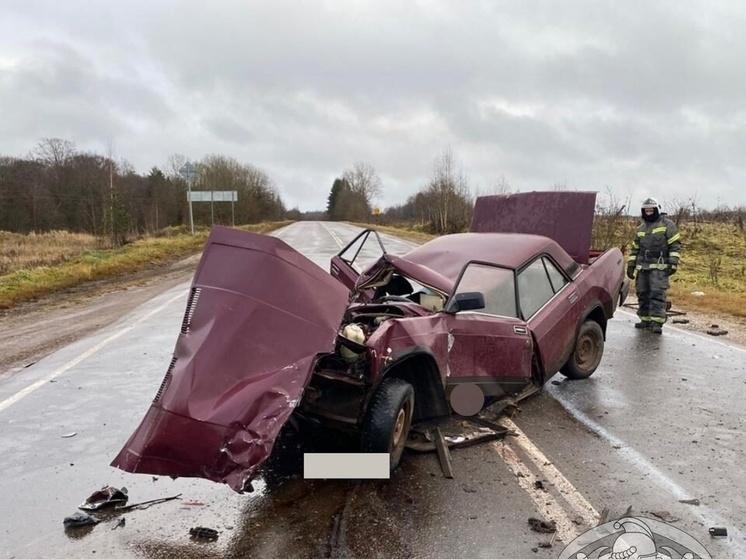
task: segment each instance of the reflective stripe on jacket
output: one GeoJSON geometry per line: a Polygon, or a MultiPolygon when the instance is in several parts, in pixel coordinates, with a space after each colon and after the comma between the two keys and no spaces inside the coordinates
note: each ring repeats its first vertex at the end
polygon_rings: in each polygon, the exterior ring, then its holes
{"type": "Polygon", "coordinates": [[[681,246],[680,235],[676,226],[671,220],[662,217],[654,223],[644,222],[636,228],[636,235],[633,241],[628,259],[628,267],[634,266],[637,270],[664,269],[671,267],[677,267],[679,263],[681,246]]]}

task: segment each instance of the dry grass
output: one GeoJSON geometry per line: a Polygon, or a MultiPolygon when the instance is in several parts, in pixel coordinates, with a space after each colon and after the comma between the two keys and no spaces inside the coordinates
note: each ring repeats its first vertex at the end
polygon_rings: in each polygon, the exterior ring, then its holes
{"type": "Polygon", "coordinates": [[[4,231],[0,231],[0,276],[22,269],[31,269],[42,266],[57,266],[76,259],[87,250],[94,250],[104,248],[104,241],[91,235],[57,231],[44,234],[35,234],[23,235],[4,231]]]}
{"type": "Polygon", "coordinates": [[[386,233],[419,243],[424,243],[435,238],[437,235],[426,233],[420,230],[416,225],[410,224],[402,224],[398,226],[387,226],[369,223],[361,223],[349,222],[353,225],[366,229],[371,228],[381,232],[386,233]]]}
{"type": "MultiPolygon", "coordinates": [[[[205,228],[196,230],[194,235],[189,234],[187,228],[172,228],[160,236],[143,238],[118,249],[101,248],[103,243],[93,237],[60,232],[27,236],[1,232],[0,237],[0,253],[3,257],[4,272],[0,276],[0,309],[6,309],[21,302],[33,300],[49,294],[71,288],[86,282],[131,274],[155,265],[176,260],[199,252],[203,247],[210,231],[205,228]]],[[[258,232],[265,232],[280,228],[292,222],[273,222],[240,227],[240,229],[258,232]]]]}
{"type": "Polygon", "coordinates": [[[746,237],[733,227],[725,224],[686,224],[681,227],[682,239],[682,260],[679,272],[671,278],[670,298],[676,305],[688,308],[718,312],[742,318],[746,317],[746,237]],[[704,295],[692,295],[692,293],[704,293],[704,295]]]}

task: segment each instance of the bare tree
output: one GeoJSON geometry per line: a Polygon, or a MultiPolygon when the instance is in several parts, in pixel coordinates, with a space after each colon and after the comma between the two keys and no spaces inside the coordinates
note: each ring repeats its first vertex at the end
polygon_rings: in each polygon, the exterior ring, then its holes
{"type": "Polygon", "coordinates": [[[467,175],[464,170],[456,166],[451,150],[446,148],[435,160],[430,180],[425,193],[436,232],[445,233],[458,231],[466,225],[470,220],[473,201],[470,196],[467,175]]]}
{"type": "Polygon", "coordinates": [[[491,180],[486,189],[477,188],[475,192],[476,197],[490,195],[500,195],[512,193],[512,187],[504,174],[500,174],[499,176],[491,180]]]}
{"type": "Polygon", "coordinates": [[[374,200],[380,196],[382,188],[381,180],[378,176],[373,166],[367,163],[359,161],[355,163],[352,169],[344,171],[342,178],[347,182],[353,193],[357,194],[362,196],[369,208],[372,207],[374,200]]]}
{"type": "Polygon", "coordinates": [[[180,169],[186,164],[188,160],[187,157],[181,154],[172,154],[168,156],[165,171],[166,176],[176,179],[181,179],[181,175],[179,173],[180,169]]]}
{"type": "Polygon", "coordinates": [[[625,253],[628,246],[633,241],[637,220],[626,215],[630,204],[630,198],[619,199],[607,185],[606,195],[597,200],[593,228],[593,247],[600,250],[604,250],[617,245],[625,253]]]}
{"type": "Polygon", "coordinates": [[[507,194],[512,191],[512,187],[508,181],[504,174],[502,174],[496,178],[491,185],[491,194],[507,194]]]}
{"type": "Polygon", "coordinates": [[[552,190],[557,191],[567,191],[568,189],[567,180],[562,180],[564,181],[555,181],[552,186],[552,190]]]}
{"type": "Polygon", "coordinates": [[[32,157],[50,167],[59,167],[68,164],[76,153],[76,149],[73,142],[58,138],[43,138],[39,143],[32,151],[32,157]]]}

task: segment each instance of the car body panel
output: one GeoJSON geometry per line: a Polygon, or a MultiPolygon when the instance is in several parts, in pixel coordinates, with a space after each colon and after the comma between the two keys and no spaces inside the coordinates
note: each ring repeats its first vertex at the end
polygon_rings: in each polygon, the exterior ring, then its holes
{"type": "Polygon", "coordinates": [[[478,197],[475,204],[470,232],[505,232],[541,235],[553,239],[577,262],[587,264],[589,259],[596,196],[597,192],[567,191],[545,191],[541,192],[526,192],[478,197]]]}
{"type": "Polygon", "coordinates": [[[126,471],[178,477],[201,477],[229,484],[235,491],[241,491],[271,450],[277,434],[296,406],[311,374],[317,354],[333,351],[338,327],[347,305],[347,290],[319,267],[277,238],[214,226],[193,281],[190,299],[171,365],[157,396],[143,420],[112,464],[126,471]]]}

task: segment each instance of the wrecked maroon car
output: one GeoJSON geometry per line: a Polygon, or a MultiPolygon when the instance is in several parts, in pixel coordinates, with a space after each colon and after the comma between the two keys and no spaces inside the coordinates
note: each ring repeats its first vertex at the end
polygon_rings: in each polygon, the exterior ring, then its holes
{"type": "Polygon", "coordinates": [[[602,359],[607,322],[627,295],[622,252],[615,248],[597,254],[589,251],[595,192],[534,192],[478,198],[471,232],[440,237],[399,256],[387,253],[376,230],[364,230],[332,260],[330,275],[277,238],[214,226],[194,279],[173,360],[145,418],[111,465],[127,471],[176,477],[201,477],[228,484],[238,492],[248,489],[260,466],[270,455],[279,432],[288,421],[353,433],[364,452],[389,453],[392,470],[399,463],[412,423],[451,415],[450,394],[461,383],[478,386],[487,403],[506,398],[517,400],[537,390],[558,371],[574,380],[591,376],[602,359]]]}

